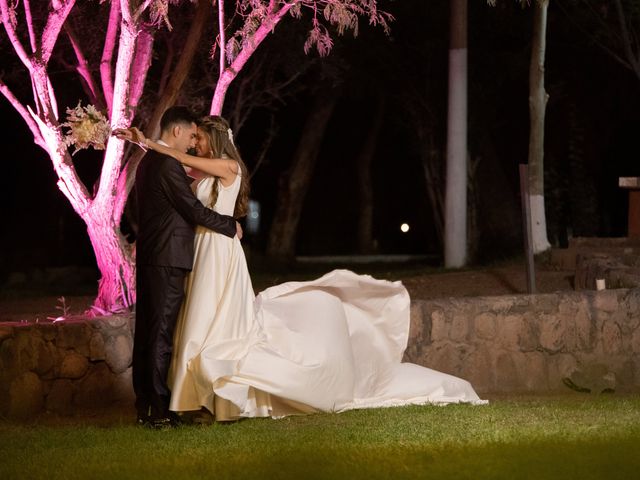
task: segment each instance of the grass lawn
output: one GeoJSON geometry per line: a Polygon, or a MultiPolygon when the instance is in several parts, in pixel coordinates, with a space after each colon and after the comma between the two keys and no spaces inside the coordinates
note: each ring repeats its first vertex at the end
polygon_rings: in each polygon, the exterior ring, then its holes
{"type": "Polygon", "coordinates": [[[640,396],[614,395],[591,396],[575,394],[555,397],[505,397],[493,399],[489,406],[449,405],[394,408],[273,419],[256,419],[206,426],[186,426],[166,431],[154,431],[133,426],[128,418],[107,426],[83,425],[76,421],[61,425],[0,423],[0,479],[205,479],[317,479],[423,478],[446,479],[522,478],[601,479],[640,479],[640,396]]]}

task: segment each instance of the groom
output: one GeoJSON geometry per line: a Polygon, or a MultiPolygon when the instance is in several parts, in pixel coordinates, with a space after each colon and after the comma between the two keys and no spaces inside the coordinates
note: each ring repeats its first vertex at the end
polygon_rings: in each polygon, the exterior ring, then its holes
{"type": "MultiPolygon", "coordinates": [[[[133,385],[135,393],[138,423],[156,428],[171,427],[177,425],[177,417],[168,411],[170,392],[166,382],[172,353],[173,333],[183,298],[185,275],[192,269],[194,244],[194,226],[198,224],[230,237],[241,236],[241,229],[233,217],[222,215],[204,207],[190,190],[190,181],[180,163],[172,158],[150,150],[141,161],[136,171],[135,190],[137,198],[139,228],[136,246],[137,298],[133,355],[133,385]]],[[[184,152],[195,146],[197,130],[195,117],[186,107],[177,106],[167,109],[161,120],[161,143],[184,152]]]]}

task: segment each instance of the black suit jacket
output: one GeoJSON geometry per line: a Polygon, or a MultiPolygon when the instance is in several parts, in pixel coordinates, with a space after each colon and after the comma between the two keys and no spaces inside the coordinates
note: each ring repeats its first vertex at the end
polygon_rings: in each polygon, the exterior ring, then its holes
{"type": "Polygon", "coordinates": [[[236,233],[236,226],[234,217],[219,214],[205,207],[195,196],[190,188],[190,181],[180,163],[172,158],[150,150],[144,157],[137,168],[135,184],[138,212],[138,234],[136,244],[136,265],[150,265],[176,267],[191,270],[193,262],[194,236],[194,227],[198,224],[232,238],[236,233]]]}

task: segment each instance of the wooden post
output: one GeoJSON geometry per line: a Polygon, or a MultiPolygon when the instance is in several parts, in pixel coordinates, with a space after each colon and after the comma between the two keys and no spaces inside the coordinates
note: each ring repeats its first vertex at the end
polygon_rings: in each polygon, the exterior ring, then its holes
{"type": "Polygon", "coordinates": [[[640,238],[640,177],[619,177],[619,187],[628,189],[628,227],[627,236],[631,238],[640,238]]]}
{"type": "Polygon", "coordinates": [[[529,199],[529,176],[528,165],[524,164],[520,164],[519,168],[522,214],[524,247],[526,262],[526,269],[527,291],[530,294],[536,293],[535,276],[535,269],[532,237],[531,214],[529,199]]]}

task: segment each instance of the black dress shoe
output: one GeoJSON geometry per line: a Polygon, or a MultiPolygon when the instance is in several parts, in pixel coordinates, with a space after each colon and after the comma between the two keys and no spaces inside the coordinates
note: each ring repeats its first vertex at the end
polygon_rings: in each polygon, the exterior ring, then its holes
{"type": "Polygon", "coordinates": [[[148,426],[153,429],[159,430],[170,429],[180,426],[180,424],[172,418],[168,417],[159,417],[150,420],[148,426]]]}
{"type": "Polygon", "coordinates": [[[163,430],[167,428],[175,428],[180,426],[184,424],[184,423],[178,414],[170,411],[163,415],[154,416],[150,416],[147,420],[147,426],[157,430],[163,430]]]}
{"type": "Polygon", "coordinates": [[[137,416],[136,423],[138,426],[147,426],[150,421],[150,417],[147,415],[142,414],[138,414],[137,416]]]}
{"type": "Polygon", "coordinates": [[[137,410],[136,424],[139,426],[145,426],[149,423],[150,419],[150,407],[147,405],[141,405],[136,402],[136,412],[137,410]]]}

